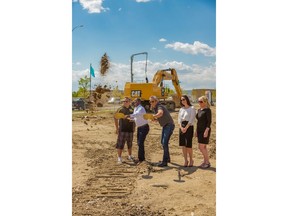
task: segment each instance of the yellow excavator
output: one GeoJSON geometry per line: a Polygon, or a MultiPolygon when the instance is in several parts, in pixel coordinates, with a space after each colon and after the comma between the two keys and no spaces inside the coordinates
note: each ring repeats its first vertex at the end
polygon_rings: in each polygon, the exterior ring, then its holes
{"type": "MultiPolygon", "coordinates": [[[[176,91],[177,96],[180,100],[182,93],[182,91],[180,87],[179,82],[178,76],[176,70],[173,68],[158,70],[155,74],[151,83],[148,82],[147,75],[146,78],[146,83],[139,83],[133,82],[133,78],[132,65],[134,56],[140,54],[147,54],[146,52],[144,53],[133,54],[131,57],[131,82],[126,82],[124,89],[124,95],[133,99],[136,98],[141,98],[142,104],[148,112],[150,108],[149,100],[150,96],[154,95],[159,99],[161,104],[165,105],[169,110],[174,111],[176,107],[176,102],[172,99],[167,99],[170,97],[168,96],[169,90],[164,87],[163,80],[171,80],[176,91]]],[[[147,56],[146,61],[147,63],[147,56]]]]}

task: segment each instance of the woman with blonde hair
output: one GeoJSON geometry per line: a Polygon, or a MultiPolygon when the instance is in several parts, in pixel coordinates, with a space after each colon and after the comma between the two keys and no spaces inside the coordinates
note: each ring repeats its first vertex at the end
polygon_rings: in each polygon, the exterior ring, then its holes
{"type": "Polygon", "coordinates": [[[200,107],[197,112],[196,116],[197,122],[197,128],[194,136],[198,138],[198,146],[204,158],[204,162],[199,166],[202,168],[208,168],[211,166],[209,160],[208,152],[207,149],[207,145],[209,142],[210,135],[211,131],[211,127],[212,116],[211,112],[210,105],[206,96],[202,96],[198,98],[198,103],[200,107]]]}

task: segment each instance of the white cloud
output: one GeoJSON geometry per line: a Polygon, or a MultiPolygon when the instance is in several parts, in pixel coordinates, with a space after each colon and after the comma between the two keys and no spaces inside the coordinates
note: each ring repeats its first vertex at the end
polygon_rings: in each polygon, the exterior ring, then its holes
{"type": "MultiPolygon", "coordinates": [[[[174,68],[176,69],[180,83],[181,88],[185,89],[202,88],[216,88],[216,67],[215,62],[208,66],[192,65],[188,65],[181,62],[173,61],[164,63],[147,61],[147,75],[149,82],[151,82],[155,73],[159,70],[163,69],[174,68]]],[[[92,77],[92,88],[96,85],[103,85],[114,86],[118,85],[119,89],[124,89],[125,82],[131,82],[131,71],[130,64],[125,64],[115,63],[111,62],[111,66],[109,71],[103,78],[100,74],[97,68],[98,67],[94,67],[95,73],[95,78],[92,77]]],[[[133,78],[134,82],[145,82],[145,60],[141,61],[133,61],[133,78]]],[[[89,68],[79,71],[73,71],[72,81],[73,83],[73,91],[76,91],[78,88],[78,80],[86,75],[89,77],[89,68]]],[[[165,81],[165,84],[174,89],[171,81],[165,81]]]]}
{"type": "Polygon", "coordinates": [[[160,41],[158,42],[164,42],[168,41],[164,38],[162,38],[158,40],[160,41]]]}
{"type": "Polygon", "coordinates": [[[181,87],[184,89],[203,88],[216,88],[216,64],[212,64],[208,66],[193,65],[191,71],[183,71],[183,72],[179,78],[181,87]]]}
{"type": "Polygon", "coordinates": [[[183,52],[183,53],[195,55],[199,54],[203,54],[205,56],[215,56],[216,54],[216,48],[212,48],[205,44],[198,41],[195,41],[194,44],[190,44],[186,43],[177,42],[170,44],[165,45],[165,48],[171,48],[177,51],[183,52]]]}
{"type": "Polygon", "coordinates": [[[81,62],[75,62],[77,63],[72,63],[78,66],[81,65],[81,62]]]}
{"type": "Polygon", "coordinates": [[[123,8],[119,8],[118,11],[121,11],[122,9],[123,8]]]}
{"type": "Polygon", "coordinates": [[[137,3],[143,3],[150,2],[152,0],[136,0],[137,3]]]}
{"type": "Polygon", "coordinates": [[[109,10],[111,9],[102,7],[102,5],[104,1],[105,0],[79,0],[80,3],[84,9],[88,10],[88,13],[101,13],[102,11],[105,12],[108,10],[109,10]]]}

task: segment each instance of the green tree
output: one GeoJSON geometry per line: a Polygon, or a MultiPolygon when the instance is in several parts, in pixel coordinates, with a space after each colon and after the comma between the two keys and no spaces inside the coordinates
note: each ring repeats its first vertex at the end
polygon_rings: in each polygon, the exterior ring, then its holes
{"type": "Polygon", "coordinates": [[[72,93],[72,97],[78,97],[78,91],[73,91],[72,93]]]}
{"type": "Polygon", "coordinates": [[[78,93],[78,96],[86,98],[89,96],[89,90],[88,90],[90,83],[90,78],[86,75],[85,74],[84,78],[80,78],[79,82],[78,80],[79,89],[77,93],[78,93]]]}

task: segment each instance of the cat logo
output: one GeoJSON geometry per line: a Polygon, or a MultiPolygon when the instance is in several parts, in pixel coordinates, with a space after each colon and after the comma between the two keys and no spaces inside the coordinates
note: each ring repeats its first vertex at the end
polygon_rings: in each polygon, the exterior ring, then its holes
{"type": "Polygon", "coordinates": [[[131,97],[141,97],[142,92],[140,91],[142,90],[132,90],[131,93],[131,97]]]}

